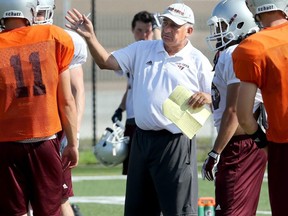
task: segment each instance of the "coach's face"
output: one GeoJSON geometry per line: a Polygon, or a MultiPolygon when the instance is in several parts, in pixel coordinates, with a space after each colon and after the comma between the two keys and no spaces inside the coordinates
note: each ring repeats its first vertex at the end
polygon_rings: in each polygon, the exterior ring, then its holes
{"type": "Polygon", "coordinates": [[[187,38],[192,34],[193,30],[193,29],[192,25],[187,23],[183,25],[178,25],[168,18],[164,18],[162,24],[162,29],[161,34],[164,44],[165,49],[168,53],[172,49],[177,51],[177,52],[181,49],[186,45],[188,41],[187,38]]]}

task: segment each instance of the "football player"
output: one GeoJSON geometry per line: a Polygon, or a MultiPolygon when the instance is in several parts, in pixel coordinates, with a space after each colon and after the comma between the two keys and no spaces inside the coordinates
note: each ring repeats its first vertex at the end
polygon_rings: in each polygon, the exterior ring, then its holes
{"type": "MultiPolygon", "coordinates": [[[[74,55],[72,61],[69,66],[70,74],[70,79],[72,91],[75,100],[77,111],[77,136],[78,144],[79,146],[80,132],[80,128],[84,111],[85,105],[85,94],[83,74],[83,69],[82,65],[86,62],[87,56],[87,49],[85,40],[78,34],[70,30],[64,30],[68,32],[72,39],[74,44],[74,55]]],[[[63,199],[61,209],[63,216],[70,216],[75,214],[75,216],[81,216],[80,212],[76,205],[70,206],[69,197],[73,196],[72,184],[71,175],[71,171],[72,170],[68,169],[64,171],[64,179],[63,188],[64,192],[63,195],[63,199]]],[[[35,19],[34,24],[41,25],[53,24],[53,18],[55,7],[55,0],[38,0],[38,4],[36,8],[37,17],[35,19]]],[[[60,138],[61,142],[60,152],[62,153],[67,144],[67,140],[65,134],[59,133],[60,138]]]]}
{"type": "Polygon", "coordinates": [[[287,98],[288,92],[287,66],[288,62],[288,24],[287,20],[288,14],[288,0],[247,0],[247,5],[256,20],[260,23],[263,28],[261,31],[245,40],[236,48],[232,56],[236,75],[241,81],[237,109],[237,115],[241,126],[247,134],[251,134],[260,148],[268,149],[268,181],[269,193],[272,215],[277,216],[285,214],[287,207],[286,203],[288,190],[287,180],[288,176],[287,170],[288,158],[287,156],[288,152],[288,102],[287,98]],[[261,90],[265,107],[267,111],[268,120],[267,137],[255,120],[251,116],[252,99],[256,93],[258,87],[261,90]]]}
{"type": "Polygon", "coordinates": [[[1,176],[0,181],[1,200],[0,205],[0,215],[27,215],[29,202],[31,203],[35,216],[59,216],[62,197],[62,180],[63,166],[69,169],[77,166],[79,157],[77,146],[77,121],[75,101],[71,91],[69,65],[73,57],[74,49],[72,39],[63,29],[51,25],[31,26],[36,13],[37,0],[0,0],[0,18],[2,31],[0,35],[0,50],[1,54],[0,73],[0,153],[1,160],[0,165],[1,176]],[[67,136],[68,144],[60,158],[59,148],[60,144],[56,134],[63,128],[67,136]]]}
{"type": "MultiPolygon", "coordinates": [[[[246,5],[245,0],[222,0],[216,5],[208,22],[210,29],[210,34],[207,38],[207,42],[212,50],[217,52],[214,69],[215,73],[212,84],[212,90],[213,112],[214,124],[217,129],[218,133],[212,149],[208,154],[208,157],[203,165],[202,171],[203,177],[211,181],[215,179],[216,215],[235,215],[239,216],[256,215],[256,212],[267,159],[265,152],[257,147],[251,136],[246,135],[245,131],[239,125],[236,113],[236,106],[240,84],[240,80],[236,78],[233,68],[232,54],[237,45],[250,34],[257,32],[259,28],[255,22],[251,13],[246,5]]],[[[253,107],[253,112],[256,120],[259,116],[259,109],[263,99],[258,91],[253,107]]]]}

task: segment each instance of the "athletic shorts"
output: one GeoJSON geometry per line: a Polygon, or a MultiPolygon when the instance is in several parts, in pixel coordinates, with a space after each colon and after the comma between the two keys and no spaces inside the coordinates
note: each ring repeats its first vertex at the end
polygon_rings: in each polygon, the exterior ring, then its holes
{"type": "Polygon", "coordinates": [[[215,188],[216,201],[215,210],[215,215],[218,216],[249,216],[256,215],[256,212],[262,183],[266,166],[267,158],[266,153],[262,150],[258,148],[251,138],[247,135],[232,136],[232,138],[221,153],[220,160],[217,166],[218,172],[216,173],[215,188]]]}
{"type": "Polygon", "coordinates": [[[137,128],[133,138],[129,164],[129,173],[127,179],[125,205],[125,216],[159,216],[161,211],[163,215],[176,216],[197,216],[198,184],[196,148],[195,137],[191,141],[187,136],[180,134],[173,134],[165,130],[157,131],[145,131],[137,128]]]}
{"type": "Polygon", "coordinates": [[[286,215],[287,209],[287,202],[288,186],[287,182],[288,178],[288,143],[276,143],[268,142],[268,179],[269,195],[271,207],[272,215],[275,216],[279,216],[286,215]]]}
{"type": "Polygon", "coordinates": [[[128,166],[130,155],[131,144],[132,142],[133,136],[135,132],[136,127],[135,120],[133,124],[133,122],[129,123],[126,121],[125,127],[124,136],[128,136],[130,137],[128,145],[128,154],[126,158],[123,162],[122,174],[125,175],[127,175],[128,171],[128,166]]]}
{"type": "MultiPolygon", "coordinates": [[[[72,175],[71,170],[72,169],[68,168],[64,170],[63,171],[63,199],[67,199],[70,197],[74,196],[74,194],[72,184],[72,175]]],[[[60,153],[62,154],[64,149],[67,145],[68,144],[67,141],[64,131],[60,131],[57,135],[58,138],[60,143],[60,153]]]]}
{"type": "Polygon", "coordinates": [[[59,153],[59,139],[53,139],[45,141],[32,143],[4,142],[0,143],[0,171],[1,175],[0,180],[0,189],[1,193],[0,200],[0,216],[21,216],[27,213],[28,203],[30,200],[33,210],[34,216],[60,216],[60,209],[62,197],[62,165],[59,153]]]}

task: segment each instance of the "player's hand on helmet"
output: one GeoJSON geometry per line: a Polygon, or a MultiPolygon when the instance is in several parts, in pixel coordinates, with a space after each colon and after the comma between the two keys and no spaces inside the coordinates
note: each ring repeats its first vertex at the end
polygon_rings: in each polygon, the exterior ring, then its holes
{"type": "Polygon", "coordinates": [[[213,181],[215,178],[215,174],[217,171],[217,165],[220,159],[220,154],[213,150],[208,153],[208,157],[205,161],[202,167],[202,177],[205,181],[205,177],[208,181],[213,181]]]}
{"type": "Polygon", "coordinates": [[[122,115],[123,109],[119,108],[117,109],[116,109],[111,119],[113,123],[116,123],[118,121],[116,120],[121,121],[122,121],[122,115]]]}
{"type": "Polygon", "coordinates": [[[152,30],[159,28],[161,28],[161,22],[159,18],[160,14],[161,13],[153,13],[152,16],[153,16],[152,25],[152,30]]]}
{"type": "Polygon", "coordinates": [[[90,39],[95,36],[94,32],[94,28],[92,23],[86,15],[82,14],[76,9],[72,9],[72,11],[70,10],[68,11],[66,17],[65,15],[65,19],[70,23],[64,25],[68,28],[75,31],[80,35],[86,39],[86,40],[90,39]]]}

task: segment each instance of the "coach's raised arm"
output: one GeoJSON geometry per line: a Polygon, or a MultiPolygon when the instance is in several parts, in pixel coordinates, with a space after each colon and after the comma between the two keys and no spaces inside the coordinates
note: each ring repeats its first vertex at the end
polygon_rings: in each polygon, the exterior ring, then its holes
{"type": "Polygon", "coordinates": [[[76,9],[72,9],[72,11],[69,10],[67,16],[65,16],[66,20],[71,24],[66,24],[65,26],[70,29],[75,31],[80,35],[85,38],[91,54],[97,65],[102,69],[116,70],[120,70],[120,67],[118,63],[112,54],[106,51],[105,49],[99,42],[94,31],[93,25],[86,15],[82,14],[76,9]]]}

